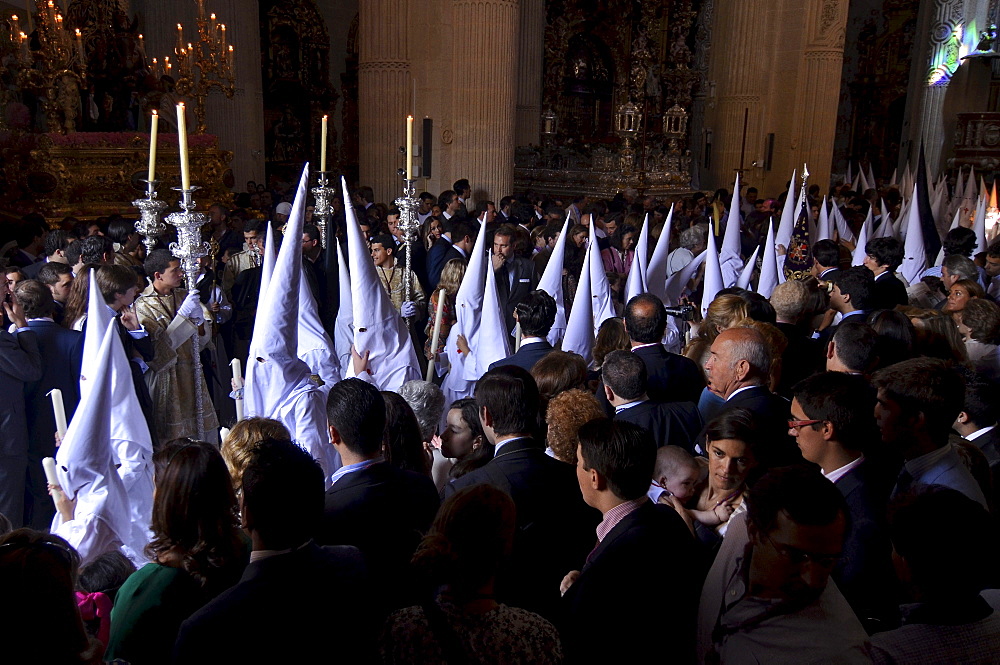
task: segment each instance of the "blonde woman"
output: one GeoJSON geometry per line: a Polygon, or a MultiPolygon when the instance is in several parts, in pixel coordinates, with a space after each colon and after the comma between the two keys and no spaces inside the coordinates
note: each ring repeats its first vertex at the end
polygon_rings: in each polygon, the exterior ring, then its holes
{"type": "Polygon", "coordinates": [[[290,441],[291,436],[287,428],[279,421],[262,417],[252,417],[237,422],[230,431],[228,437],[221,443],[221,453],[230,474],[234,488],[238,493],[242,484],[242,476],[250,459],[253,448],[263,440],[270,439],[290,441]]]}
{"type": "Polygon", "coordinates": [[[434,362],[439,354],[444,352],[444,348],[451,326],[456,322],[455,299],[466,270],[466,262],[462,259],[455,258],[448,261],[442,270],[439,282],[431,295],[429,310],[430,315],[425,332],[427,339],[424,350],[425,356],[429,361],[434,362]],[[442,289],[446,291],[446,298],[442,312],[442,320],[439,339],[437,348],[432,351],[431,344],[439,296],[442,289]]]}

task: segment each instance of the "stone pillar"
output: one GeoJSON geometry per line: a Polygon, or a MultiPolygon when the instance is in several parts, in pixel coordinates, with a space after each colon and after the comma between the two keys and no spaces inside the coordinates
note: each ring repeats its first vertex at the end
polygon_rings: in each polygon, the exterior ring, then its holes
{"type": "Polygon", "coordinates": [[[521,0],[520,13],[520,24],[521,28],[518,32],[517,100],[515,126],[515,145],[522,146],[539,143],[540,108],[542,87],[545,20],[544,0],[521,0]]]}
{"type": "Polygon", "coordinates": [[[804,52],[804,66],[801,70],[799,92],[797,99],[797,143],[799,147],[799,159],[809,165],[811,183],[818,183],[824,192],[829,187],[838,111],[840,83],[842,74],[844,42],[849,3],[845,0],[812,0],[806,10],[806,29],[807,41],[804,52]]]}
{"type": "Polygon", "coordinates": [[[453,179],[468,178],[472,186],[474,200],[487,197],[496,202],[502,197],[513,193],[515,108],[517,99],[516,82],[520,0],[452,0],[455,16],[461,16],[464,24],[479,27],[477,31],[453,41],[453,124],[455,131],[453,150],[453,179]]]}
{"type": "Polygon", "coordinates": [[[402,193],[402,181],[396,171],[404,166],[405,156],[398,151],[405,143],[406,116],[410,112],[412,93],[408,54],[408,0],[366,0],[359,3],[359,161],[360,185],[371,185],[376,200],[389,204],[402,193]]]}

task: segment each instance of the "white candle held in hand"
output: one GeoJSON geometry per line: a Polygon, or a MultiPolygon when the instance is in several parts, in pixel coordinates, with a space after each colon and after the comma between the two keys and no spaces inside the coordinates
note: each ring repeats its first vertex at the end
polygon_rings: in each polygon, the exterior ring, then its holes
{"type": "Polygon", "coordinates": [[[50,391],[49,396],[51,397],[56,426],[56,430],[59,435],[60,439],[64,438],[67,430],[67,422],[61,390],[57,388],[50,391]]]}
{"type": "MultiPolygon", "coordinates": [[[[232,386],[234,390],[238,390],[244,387],[244,380],[242,374],[242,367],[240,359],[235,358],[231,361],[232,373],[232,386]]],[[[237,422],[243,420],[245,415],[244,408],[244,400],[241,398],[235,398],[235,405],[237,422]]]]}
{"type": "Polygon", "coordinates": [[[188,146],[186,128],[186,121],[185,106],[182,102],[176,105],[178,125],[178,141],[180,161],[181,177],[181,183],[182,189],[186,190],[190,189],[190,179],[188,155],[188,146]]]}
{"type": "Polygon", "coordinates": [[[447,297],[447,292],[444,288],[438,291],[438,298],[435,315],[431,344],[430,349],[431,349],[432,357],[428,362],[426,381],[431,382],[433,378],[436,361],[437,350],[440,338],[442,324],[444,303],[447,297]]]}

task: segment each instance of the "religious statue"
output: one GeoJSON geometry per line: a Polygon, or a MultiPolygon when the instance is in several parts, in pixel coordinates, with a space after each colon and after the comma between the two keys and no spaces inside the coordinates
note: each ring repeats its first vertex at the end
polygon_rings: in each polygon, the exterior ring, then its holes
{"type": "Polygon", "coordinates": [[[282,118],[273,126],[274,140],[272,154],[272,161],[296,161],[302,159],[304,152],[304,137],[302,124],[295,116],[291,108],[286,106],[282,113],[282,118]]]}

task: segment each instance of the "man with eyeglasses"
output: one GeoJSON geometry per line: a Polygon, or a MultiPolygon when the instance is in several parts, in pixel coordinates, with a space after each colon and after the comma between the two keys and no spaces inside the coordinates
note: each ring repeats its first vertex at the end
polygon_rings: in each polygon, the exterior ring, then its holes
{"type": "Polygon", "coordinates": [[[869,663],[867,634],[849,605],[829,577],[841,558],[849,522],[848,509],[839,491],[814,468],[801,465],[774,469],[757,481],[747,498],[748,512],[732,518],[726,537],[703,587],[699,612],[697,640],[698,658],[700,663],[798,663],[805,662],[869,663]]]}

